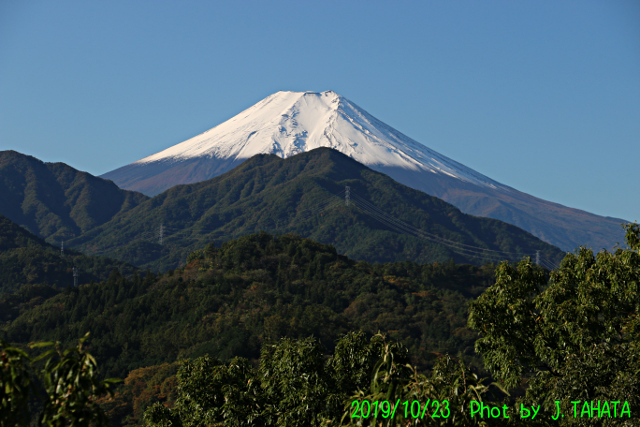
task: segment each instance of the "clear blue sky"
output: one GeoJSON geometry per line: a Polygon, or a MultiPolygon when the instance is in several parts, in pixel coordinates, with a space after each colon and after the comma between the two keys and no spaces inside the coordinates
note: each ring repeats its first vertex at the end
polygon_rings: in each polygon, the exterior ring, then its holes
{"type": "Polygon", "coordinates": [[[12,149],[49,161],[60,161],[98,175],[173,145],[215,126],[277,90],[314,91],[334,90],[410,137],[498,181],[541,198],[604,215],[640,221],[640,2],[636,0],[568,1],[240,1],[80,1],[0,0],[0,150],[12,149]]]}

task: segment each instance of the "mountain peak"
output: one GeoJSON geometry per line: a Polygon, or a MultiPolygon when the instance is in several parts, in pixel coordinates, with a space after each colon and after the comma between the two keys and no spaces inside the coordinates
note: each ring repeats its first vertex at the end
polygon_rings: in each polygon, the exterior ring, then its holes
{"type": "Polygon", "coordinates": [[[333,148],[370,167],[391,167],[414,171],[421,170],[452,177],[483,186],[508,188],[420,144],[380,121],[347,99],[332,90],[322,92],[303,92],[281,91],[269,96],[225,122],[199,135],[165,150],[137,161],[133,165],[145,165],[161,162],[173,163],[200,158],[240,161],[258,154],[270,153],[285,158],[320,147],[333,148]]]}
{"type": "Polygon", "coordinates": [[[300,92],[292,91],[279,91],[269,96],[264,99],[268,99],[272,97],[289,96],[306,97],[308,96],[325,97],[333,99],[338,98],[342,98],[342,96],[331,90],[328,90],[323,92],[307,91],[300,92]]]}
{"type": "Polygon", "coordinates": [[[103,175],[123,188],[139,191],[149,195],[156,195],[175,185],[205,181],[233,169],[247,159],[259,154],[271,154],[286,158],[321,147],[335,149],[370,168],[386,174],[399,182],[452,203],[466,213],[500,219],[523,228],[547,241],[569,251],[583,243],[597,248],[612,247],[624,238],[619,221],[607,219],[536,198],[499,183],[465,166],[430,149],[382,122],[346,98],[332,91],[318,92],[302,92],[280,91],[269,96],[218,126],[179,144],[103,175]]]}

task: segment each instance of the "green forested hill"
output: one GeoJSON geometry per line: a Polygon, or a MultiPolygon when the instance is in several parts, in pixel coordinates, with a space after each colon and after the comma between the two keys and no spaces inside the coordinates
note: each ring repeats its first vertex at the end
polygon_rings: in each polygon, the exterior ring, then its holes
{"type": "Polygon", "coordinates": [[[77,170],[62,163],[45,163],[33,157],[13,151],[0,151],[0,214],[25,227],[33,233],[59,245],[61,240],[66,240],[79,235],[111,219],[114,215],[132,208],[148,198],[143,194],[119,189],[114,183],[77,170]]]}
{"type": "Polygon", "coordinates": [[[403,342],[424,363],[436,352],[447,352],[475,362],[473,347],[476,335],[466,328],[467,300],[476,296],[493,281],[493,268],[448,263],[431,265],[408,262],[377,264],[357,262],[338,254],[333,247],[292,235],[274,236],[265,233],[238,238],[217,248],[212,245],[190,255],[187,267],[156,277],[150,273],[143,278],[136,274],[131,281],[115,273],[105,282],[66,290],[36,307],[23,311],[19,317],[3,326],[3,338],[11,342],[23,343],[40,340],[58,340],[70,343],[90,331],[91,352],[100,360],[105,375],[125,377],[132,369],[208,354],[225,359],[235,356],[257,358],[262,343],[282,337],[303,338],[313,335],[329,350],[338,337],[350,330],[361,329],[373,334],[380,330],[403,342]]]}
{"type": "Polygon", "coordinates": [[[60,249],[52,246],[11,221],[0,214],[0,295],[13,292],[27,285],[41,285],[62,288],[73,285],[73,267],[77,267],[79,284],[105,280],[114,268],[119,269],[125,276],[133,273],[134,267],[123,262],[106,258],[91,256],[86,256],[72,250],[66,250],[64,256],[60,254],[60,249]]]}
{"type": "Polygon", "coordinates": [[[411,260],[416,262],[455,261],[481,265],[486,262],[509,258],[513,260],[534,255],[538,250],[545,259],[556,263],[564,256],[560,250],[511,225],[495,220],[465,215],[450,204],[399,184],[383,174],[371,170],[335,150],[323,148],[284,159],[271,155],[260,155],[248,160],[230,172],[205,182],[174,187],[73,240],[71,244],[83,251],[114,256],[142,267],[161,271],[183,265],[187,254],[211,242],[218,244],[236,237],[262,230],[277,233],[291,232],[336,246],[338,251],[354,259],[381,262],[411,260]],[[345,189],[348,185],[351,199],[350,205],[345,207],[345,189]],[[163,246],[158,240],[162,226],[163,246]]]}

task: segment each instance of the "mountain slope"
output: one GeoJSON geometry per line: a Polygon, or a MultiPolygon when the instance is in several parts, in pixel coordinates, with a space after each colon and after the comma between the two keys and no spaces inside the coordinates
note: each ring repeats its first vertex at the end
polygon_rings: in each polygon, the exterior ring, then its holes
{"type": "Polygon", "coordinates": [[[121,187],[154,195],[176,185],[207,180],[229,170],[256,154],[274,154],[285,158],[320,147],[333,148],[376,170],[385,173],[401,183],[449,201],[467,213],[499,219],[519,226],[548,242],[570,251],[582,244],[596,248],[612,248],[616,243],[625,241],[621,226],[624,220],[599,216],[536,198],[499,183],[422,145],[380,121],[353,103],[332,91],[322,93],[304,92],[279,92],[268,97],[227,121],[193,138],[131,164],[107,173],[102,177],[112,180],[121,187]]]}
{"type": "Polygon", "coordinates": [[[87,332],[91,333],[91,352],[99,360],[106,376],[124,377],[130,369],[207,354],[224,359],[239,356],[258,358],[262,342],[277,341],[281,337],[302,338],[314,335],[330,350],[336,338],[349,330],[361,329],[371,333],[382,331],[403,342],[425,363],[433,352],[447,352],[479,363],[472,350],[476,335],[466,328],[468,299],[477,297],[493,280],[493,268],[451,264],[418,264],[407,262],[392,264],[359,263],[338,254],[335,248],[293,235],[276,236],[260,233],[224,243],[220,248],[208,246],[191,255],[189,264],[182,269],[169,272],[157,278],[152,275],[127,279],[113,274],[105,283],[72,289],[56,296],[40,306],[27,311],[11,322],[0,326],[0,331],[7,341],[25,343],[42,340],[73,342],[87,332]]]}
{"type": "Polygon", "coordinates": [[[60,254],[60,249],[52,246],[0,214],[0,295],[16,291],[26,285],[44,285],[63,288],[74,284],[73,271],[74,265],[77,269],[79,285],[95,281],[106,280],[114,268],[127,275],[133,273],[134,269],[131,265],[115,260],[106,258],[86,256],[72,250],[66,250],[64,255],[60,254]]]}
{"type": "Polygon", "coordinates": [[[355,259],[373,262],[386,262],[408,260],[423,262],[445,261],[452,258],[456,261],[478,264],[508,258],[517,259],[523,256],[534,256],[538,249],[546,260],[556,263],[564,256],[560,250],[511,225],[495,220],[465,215],[448,203],[402,185],[332,149],[321,148],[282,160],[275,155],[257,155],[231,171],[208,181],[174,187],[70,242],[81,250],[110,255],[141,266],[159,269],[183,263],[187,253],[212,241],[218,243],[262,230],[277,233],[291,232],[333,245],[342,253],[355,259]],[[351,205],[345,206],[345,186],[350,186],[351,205]],[[162,225],[164,245],[159,244],[158,234],[162,225]]]}
{"type": "Polygon", "coordinates": [[[45,163],[33,157],[13,151],[1,151],[0,156],[0,214],[25,227],[33,233],[59,245],[61,239],[67,240],[109,220],[118,213],[132,208],[148,198],[140,193],[122,190],[111,182],[77,170],[63,163],[45,163]]]}
{"type": "Polygon", "coordinates": [[[242,161],[259,154],[274,154],[284,158],[322,147],[332,148],[343,153],[368,166],[386,166],[456,177],[461,180],[483,186],[508,188],[414,141],[376,119],[343,97],[331,91],[320,93],[279,92],[268,97],[224,123],[191,139],[104,175],[108,179],[112,179],[122,187],[133,188],[148,194],[156,194],[176,184],[196,182],[211,178],[212,173],[219,174],[229,170],[242,161]],[[173,183],[164,181],[161,177],[181,181],[173,183]],[[155,185],[161,191],[150,189],[155,185]]]}

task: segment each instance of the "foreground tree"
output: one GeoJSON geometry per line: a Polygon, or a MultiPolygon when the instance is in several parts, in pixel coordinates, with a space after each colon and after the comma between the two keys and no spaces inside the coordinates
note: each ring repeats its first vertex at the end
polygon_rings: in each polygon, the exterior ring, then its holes
{"type": "Polygon", "coordinates": [[[170,409],[158,403],[151,407],[145,412],[144,421],[147,426],[176,426],[189,427],[214,425],[227,426],[315,426],[323,424],[324,420],[338,418],[342,415],[345,400],[358,387],[369,382],[371,369],[378,358],[382,339],[378,334],[370,340],[361,332],[351,332],[339,340],[333,357],[326,359],[319,343],[313,338],[298,340],[283,338],[276,344],[263,346],[258,369],[253,369],[247,359],[235,358],[227,363],[205,356],[192,361],[185,361],[178,373],[178,398],[174,407],[170,409]]]}
{"type": "Polygon", "coordinates": [[[550,277],[528,259],[514,266],[503,262],[496,271],[496,283],[471,305],[469,326],[479,331],[481,336],[476,343],[476,350],[482,354],[487,368],[509,388],[525,386],[526,394],[522,400],[526,404],[542,405],[546,419],[558,418],[560,424],[591,425],[639,425],[640,407],[640,228],[638,224],[630,224],[626,227],[628,248],[612,252],[602,251],[596,255],[589,249],[581,248],[574,254],[568,254],[558,269],[551,272],[550,277]]]}
{"type": "Polygon", "coordinates": [[[99,380],[96,360],[89,353],[82,349],[82,344],[87,339],[88,334],[80,341],[78,346],[62,350],[58,343],[49,342],[32,344],[32,348],[53,347],[33,359],[20,349],[15,348],[0,340],[0,426],[20,426],[32,424],[55,427],[74,426],[81,427],[95,425],[99,426],[108,424],[103,411],[96,402],[98,397],[111,391],[111,387],[118,379],[99,380]]]}
{"type": "Polygon", "coordinates": [[[254,371],[246,360],[238,358],[224,364],[207,356],[184,363],[178,375],[178,398],[173,409],[158,403],[148,409],[144,416],[145,424],[150,427],[251,426],[305,427],[337,425],[368,426],[420,426],[424,425],[463,426],[486,425],[485,420],[470,415],[469,405],[472,400],[487,401],[490,386],[461,363],[446,357],[440,358],[430,375],[419,374],[408,362],[408,351],[402,344],[388,341],[380,333],[368,339],[363,332],[350,332],[338,341],[333,357],[325,358],[316,339],[309,338],[300,340],[283,339],[274,345],[268,345],[263,348],[259,368],[254,371]],[[436,400],[443,405],[441,410],[430,403],[424,417],[415,405],[419,403],[424,409],[426,402],[436,400]]]}

